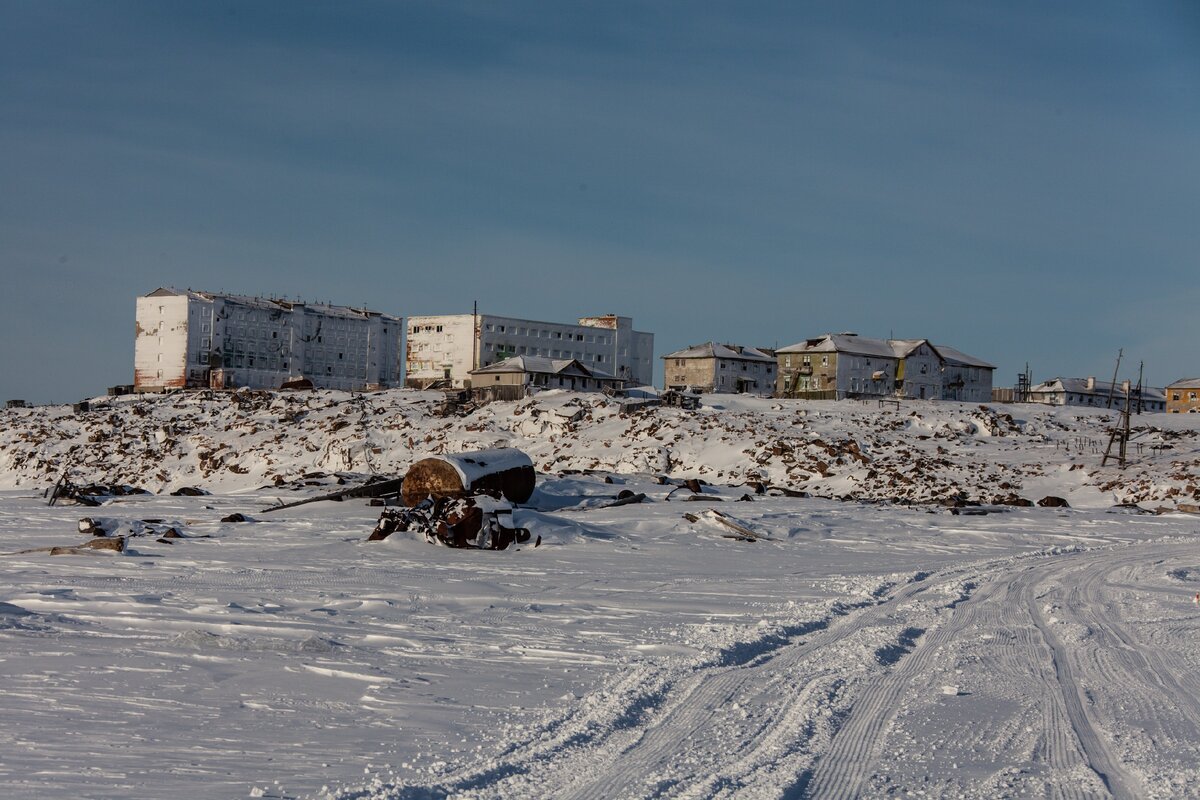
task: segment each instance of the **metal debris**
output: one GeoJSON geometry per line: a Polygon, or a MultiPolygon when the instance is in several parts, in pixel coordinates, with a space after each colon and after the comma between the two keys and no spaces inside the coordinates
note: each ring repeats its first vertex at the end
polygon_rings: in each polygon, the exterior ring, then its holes
{"type": "MultiPolygon", "coordinates": [[[[422,533],[427,542],[458,548],[505,550],[511,545],[528,542],[531,537],[530,530],[513,525],[513,506],[486,494],[462,498],[427,498],[416,506],[384,511],[368,541],[381,541],[396,532],[422,533]]],[[[535,548],[541,544],[540,535],[534,543],[535,548]]]]}

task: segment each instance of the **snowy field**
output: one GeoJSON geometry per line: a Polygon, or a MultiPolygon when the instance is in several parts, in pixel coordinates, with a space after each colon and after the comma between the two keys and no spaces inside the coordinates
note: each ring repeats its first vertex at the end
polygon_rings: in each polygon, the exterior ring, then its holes
{"type": "Polygon", "coordinates": [[[418,392],[359,397],[317,393],[299,414],[293,398],[271,397],[233,407],[227,399],[175,398],[72,416],[69,409],[36,409],[0,417],[0,570],[0,798],[293,797],[381,800],[451,797],[504,798],[1200,797],[1200,516],[1179,510],[1153,515],[1113,504],[1132,500],[1164,509],[1195,502],[1197,439],[1184,418],[1143,417],[1148,446],[1125,471],[1099,466],[1104,414],[926,403],[901,410],[744,400],[732,407],[619,416],[609,405],[569,406],[570,394],[493,406],[466,417],[435,418],[418,392]],[[290,482],[311,470],[394,471],[431,451],[498,444],[522,445],[541,468],[538,492],[516,520],[542,538],[542,545],[498,552],[450,550],[401,534],[367,543],[380,510],[358,499],[262,514],[269,505],[330,490],[320,484],[292,492],[290,482]],[[213,490],[211,496],[134,495],[94,508],[46,505],[43,493],[70,460],[74,479],[130,482],[157,492],[189,484],[213,490]],[[111,519],[131,534],[128,552],[52,555],[39,548],[81,543],[79,519],[111,519]],[[686,502],[654,473],[710,479],[704,501],[686,502]],[[753,478],[826,497],[763,496],[735,484],[753,478]],[[1045,493],[1069,498],[1069,509],[997,505],[1009,494],[1037,500],[1045,493]],[[706,513],[716,507],[759,538],[743,542],[706,513]],[[624,488],[648,494],[643,504],[596,508],[624,488]],[[931,501],[956,495],[984,504],[952,509],[931,501]],[[157,541],[167,525],[183,538],[157,541]],[[251,521],[220,522],[235,511],[251,521]]]}

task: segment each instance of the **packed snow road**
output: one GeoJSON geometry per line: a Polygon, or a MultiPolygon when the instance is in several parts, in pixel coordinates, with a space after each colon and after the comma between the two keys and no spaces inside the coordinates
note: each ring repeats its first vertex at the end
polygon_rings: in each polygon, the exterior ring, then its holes
{"type": "MultiPolygon", "coordinates": [[[[519,513],[544,545],[500,552],[454,551],[396,535],[384,542],[364,541],[379,511],[360,502],[324,503],[264,516],[261,492],[192,498],[143,495],[97,509],[49,508],[34,494],[0,493],[0,531],[9,553],[77,541],[76,524],[83,514],[162,519],[184,532],[174,545],[139,535],[125,555],[6,554],[0,561],[0,796],[33,798],[242,797],[426,798],[803,797],[1200,797],[1200,605],[1200,519],[1183,514],[1143,515],[1097,510],[1016,509],[975,517],[940,510],[774,497],[720,507],[762,537],[753,543],[731,539],[720,525],[682,519],[704,504],[671,502],[630,478],[628,487],[652,494],[645,504],[610,509],[519,513]],[[248,524],[219,522],[233,510],[252,512],[248,524]]],[[[547,507],[614,488],[580,479],[548,479],[541,489],[547,507]]]]}
{"type": "MultiPolygon", "coordinates": [[[[1199,540],[1190,538],[1019,556],[915,575],[898,584],[881,583],[867,600],[834,606],[824,618],[764,630],[762,638],[737,643],[710,660],[669,669],[633,669],[599,698],[581,704],[482,768],[425,786],[433,796],[604,798],[631,797],[791,797],[851,798],[918,794],[931,797],[1195,797],[1199,720],[1193,647],[1166,649],[1163,641],[1134,632],[1151,622],[1138,613],[1166,596],[1181,605],[1179,588],[1162,569],[1164,562],[1194,560],[1199,540]]],[[[342,797],[417,797],[393,786],[342,797]]]]}

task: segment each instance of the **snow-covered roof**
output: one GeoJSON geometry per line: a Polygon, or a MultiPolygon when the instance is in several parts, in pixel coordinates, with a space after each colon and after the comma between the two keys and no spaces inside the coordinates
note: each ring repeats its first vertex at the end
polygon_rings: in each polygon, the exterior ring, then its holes
{"type": "Polygon", "coordinates": [[[948,364],[975,367],[987,369],[995,369],[994,365],[945,345],[931,343],[931,345],[948,364]]]}
{"type": "Polygon", "coordinates": [[[719,344],[711,341],[703,344],[694,346],[662,356],[663,359],[676,358],[718,358],[736,360],[769,362],[773,363],[775,359],[764,349],[726,344],[719,344]]]}
{"type": "Polygon", "coordinates": [[[472,371],[471,374],[519,373],[566,374],[572,373],[602,380],[619,380],[612,375],[597,368],[587,366],[575,359],[555,359],[539,356],[518,355],[472,371]]]}
{"type": "Polygon", "coordinates": [[[521,450],[514,448],[497,448],[488,450],[442,455],[436,457],[451,464],[462,479],[464,487],[469,487],[482,476],[487,474],[525,467],[533,468],[532,460],[521,450]]]}
{"type": "Polygon", "coordinates": [[[779,349],[777,353],[810,353],[835,352],[889,358],[897,357],[888,341],[860,336],[848,333],[828,334],[779,349]]]}
{"type": "Polygon", "coordinates": [[[1177,380],[1167,386],[1166,389],[1177,388],[1195,388],[1200,387],[1200,377],[1196,378],[1185,378],[1177,380]]]}
{"type": "MultiPolygon", "coordinates": [[[[1057,377],[1031,387],[1031,393],[1065,392],[1077,394],[1087,394],[1105,396],[1111,393],[1115,396],[1124,396],[1124,388],[1122,383],[1113,384],[1109,381],[1094,380],[1093,388],[1088,389],[1088,378],[1069,378],[1057,377]]],[[[1142,399],[1160,400],[1165,402],[1166,396],[1164,390],[1153,387],[1143,387],[1141,393],[1142,399]]],[[[1130,386],[1130,392],[1134,397],[1138,396],[1137,386],[1130,386]]]]}
{"type": "Polygon", "coordinates": [[[929,344],[932,348],[932,344],[926,339],[892,339],[887,341],[891,347],[895,355],[900,358],[905,358],[922,345],[929,344]]]}
{"type": "Polygon", "coordinates": [[[256,308],[276,311],[283,310],[306,309],[319,314],[360,319],[374,317],[381,317],[389,320],[400,321],[399,317],[367,309],[321,303],[310,303],[273,298],[269,298],[232,294],[207,292],[188,289],[182,290],[171,287],[162,287],[145,295],[146,297],[181,296],[200,302],[212,302],[219,299],[225,302],[256,308]]]}

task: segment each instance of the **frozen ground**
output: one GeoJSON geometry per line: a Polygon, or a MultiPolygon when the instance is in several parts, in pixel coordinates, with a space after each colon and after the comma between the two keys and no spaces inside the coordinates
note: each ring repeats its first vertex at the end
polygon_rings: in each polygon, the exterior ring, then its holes
{"type": "MultiPolygon", "coordinates": [[[[289,480],[340,451],[308,428],[311,461],[285,451],[300,434],[288,429],[275,453],[238,427],[254,409],[229,418],[231,432],[195,429],[180,436],[216,439],[248,472],[216,468],[205,482],[190,444],[158,458],[169,485],[199,484],[220,490],[208,497],[133,496],[93,509],[44,505],[45,478],[25,465],[87,451],[109,454],[111,461],[75,477],[144,484],[147,472],[129,472],[151,445],[131,435],[124,468],[109,439],[88,440],[104,423],[62,420],[71,436],[42,438],[38,454],[0,473],[0,533],[5,553],[79,542],[79,518],[162,519],[187,537],[168,544],[136,535],[128,553],[54,556],[39,552],[0,556],[0,796],[19,798],[262,797],[400,798],[827,797],[1200,797],[1200,517],[1184,513],[1144,514],[1110,507],[1120,494],[1098,488],[1122,476],[1100,468],[1089,444],[1100,424],[1061,411],[1018,420],[1004,438],[978,428],[924,440],[856,427],[860,408],[824,410],[823,429],[797,427],[792,435],[836,442],[848,430],[880,471],[886,454],[926,446],[947,449],[935,478],[910,464],[911,486],[988,487],[977,475],[1025,476],[1021,492],[1069,495],[1075,508],[967,508],[766,496],[738,503],[746,487],[717,489],[706,502],[683,502],[633,467],[591,475],[542,475],[534,509],[517,512],[544,544],[501,552],[448,550],[397,534],[383,542],[365,542],[379,512],[362,501],[314,504],[264,515],[261,509],[296,492],[258,488],[276,473],[289,480]],[[648,503],[609,509],[568,509],[626,488],[648,492],[648,503]],[[739,542],[701,512],[717,507],[763,537],[739,542]],[[233,510],[251,515],[250,523],[220,523],[233,510]],[[1068,456],[1055,437],[1085,441],[1068,456]]],[[[693,419],[670,412],[633,421],[688,432],[666,456],[679,462],[709,451],[740,479],[761,452],[722,455],[721,440],[735,424],[712,409],[693,419]]],[[[556,447],[575,460],[642,445],[594,429],[629,422],[594,408],[595,428],[578,421],[523,436],[542,467],[556,447]]],[[[1195,434],[1161,415],[1150,419],[1176,433],[1171,454],[1146,455],[1130,469],[1170,506],[1195,480],[1195,434]]],[[[764,478],[812,490],[865,471],[843,442],[843,458],[806,483],[780,463],[764,478]]],[[[495,419],[427,419],[412,412],[407,427],[456,441],[468,425],[496,425],[495,419]]],[[[39,410],[0,432],[8,458],[57,412],[39,410]]],[[[935,432],[966,423],[979,408],[926,405],[921,417],[935,432]]],[[[730,410],[739,426],[760,416],[781,431],[799,407],[730,410]]],[[[160,429],[161,405],[106,424],[126,432],[139,420],[160,429]]],[[[378,441],[361,447],[377,459],[409,460],[378,441]]]]}

